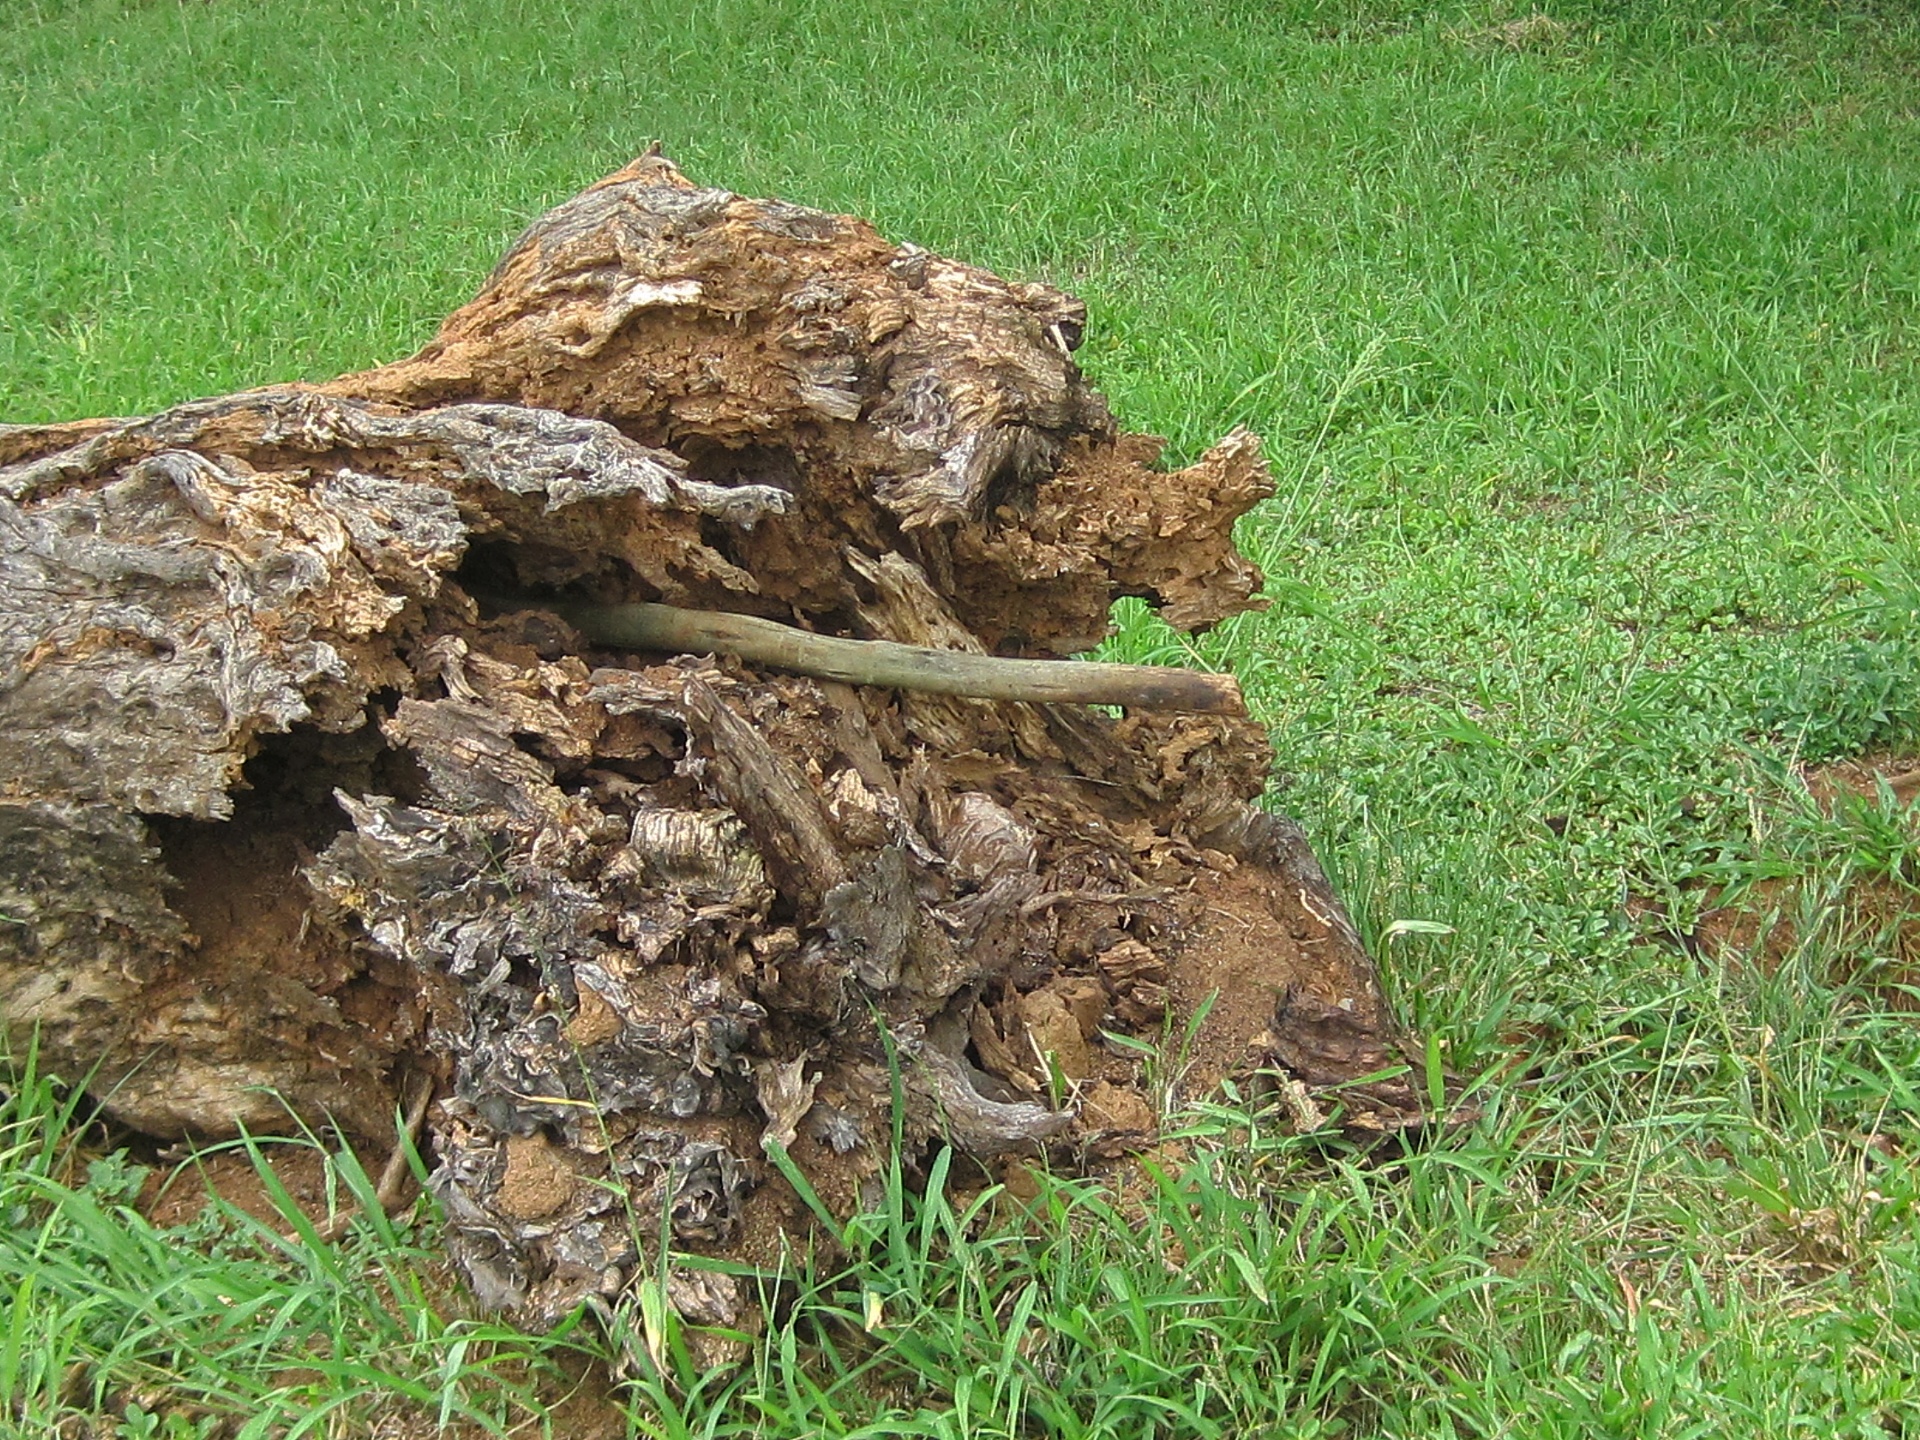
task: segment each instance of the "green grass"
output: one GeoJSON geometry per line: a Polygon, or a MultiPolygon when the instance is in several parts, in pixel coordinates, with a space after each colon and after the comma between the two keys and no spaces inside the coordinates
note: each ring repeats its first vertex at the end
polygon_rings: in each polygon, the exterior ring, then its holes
{"type": "MultiPolygon", "coordinates": [[[[1920,1425],[1920,1249],[1911,1158],[1920,1142],[1920,1034],[1882,989],[1892,937],[1846,916],[1863,878],[1912,910],[1920,822],[1885,796],[1832,817],[1807,804],[1794,766],[1920,740],[1920,26],[1897,4],[1545,3],[1560,26],[1502,35],[1523,8],[1324,0],[1146,0],[1126,6],[530,0],[11,0],[0,35],[0,419],[147,411],[191,396],[365,366],[416,347],[530,216],[658,139],[698,179],[872,216],[889,234],[1084,294],[1093,312],[1085,363],[1130,425],[1163,431],[1184,458],[1236,423],[1265,433],[1281,490],[1243,535],[1272,575],[1273,607],[1191,643],[1124,609],[1116,652],[1234,666],[1272,729],[1297,812],[1381,954],[1400,1008],[1480,1090],[1484,1117],[1444,1146],[1385,1166],[1313,1151],[1228,1107],[1186,1114],[1186,1154],[1139,1196],[1047,1181],[1034,1227],[989,1202],[905,1197],[862,1223],[845,1272],[794,1275],[797,1297],[736,1373],[695,1372],[626,1344],[640,1434],[1897,1435],[1920,1425]],[[1628,899],[1646,897],[1683,925],[1710,891],[1785,876],[1799,937],[1769,975],[1665,943],[1628,899]]],[[[506,1423],[515,1397],[473,1366],[522,1342],[466,1333],[412,1287],[414,1235],[356,1237],[347,1262],[253,1240],[208,1260],[116,1212],[115,1180],[59,1170],[52,1104],[17,1098],[7,1118],[4,1401],[25,1433],[136,1392],[243,1411],[291,1384],[304,1404],[437,1412],[440,1394],[506,1423]],[[206,1295],[243,1282],[287,1322],[272,1340],[228,1324],[225,1349],[164,1339],[211,1323],[206,1295]],[[366,1375],[299,1359],[337,1333],[364,1337],[366,1375]],[[97,1395],[63,1393],[42,1353],[104,1379],[97,1395]]]]}
{"type": "Polygon", "coordinates": [[[0,1397],[0,1424],[21,1435],[73,1434],[72,1421],[91,1414],[115,1417],[117,1435],[172,1440],[365,1433],[358,1427],[403,1414],[493,1434],[543,1408],[533,1391],[541,1379],[564,1391],[554,1358],[566,1348],[565,1335],[528,1340],[492,1322],[448,1313],[439,1263],[419,1238],[391,1223],[374,1197],[374,1183],[348,1154],[335,1157],[328,1174],[339,1203],[362,1216],[346,1244],[328,1244],[274,1177],[263,1142],[245,1142],[279,1215],[276,1226],[216,1198],[191,1225],[160,1231],[132,1207],[149,1173],[120,1152],[89,1155],[74,1105],[28,1055],[9,1073],[9,1090],[0,1105],[0,1397]]]}

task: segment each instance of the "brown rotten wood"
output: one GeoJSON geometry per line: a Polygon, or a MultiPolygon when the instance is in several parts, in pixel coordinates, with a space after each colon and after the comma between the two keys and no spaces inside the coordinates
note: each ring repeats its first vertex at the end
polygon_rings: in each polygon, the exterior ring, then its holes
{"type": "MultiPolygon", "coordinates": [[[[329,1122],[359,1142],[390,1142],[401,1075],[435,1083],[425,1134],[450,1248],[482,1300],[539,1322],[620,1288],[673,1248],[769,1262],[810,1214],[762,1149],[777,1144],[823,1203],[845,1214],[871,1201],[899,1129],[912,1175],[944,1144],[986,1170],[1035,1154],[1090,1167],[1154,1139],[1135,1052],[1104,1037],[1187,1035],[1188,1088],[1269,1072],[1298,1114],[1377,1134],[1425,1121],[1376,972],[1298,827],[1260,807],[1272,757],[1262,731],[1239,714],[1161,713],[901,689],[897,676],[789,674],[739,643],[681,637],[666,656],[605,648],[541,609],[483,616],[476,594],[567,595],[607,615],[700,609],[943,653],[942,666],[1011,651],[1070,677],[1124,594],[1190,631],[1253,606],[1260,575],[1231,548],[1233,522],[1272,489],[1253,436],[1231,434],[1185,470],[1154,469],[1160,442],[1121,431],[1072,361],[1083,315],[1075,300],[887,241],[862,221],[696,186],[650,155],[539,219],[420,355],[360,375],[191,402],[150,417],[0,428],[0,1006],[9,1038],[90,1087],[109,1114],[160,1139],[329,1122]]],[[[694,1324],[748,1324],[748,1298],[724,1275],[669,1267],[669,1296],[694,1324]]]]}

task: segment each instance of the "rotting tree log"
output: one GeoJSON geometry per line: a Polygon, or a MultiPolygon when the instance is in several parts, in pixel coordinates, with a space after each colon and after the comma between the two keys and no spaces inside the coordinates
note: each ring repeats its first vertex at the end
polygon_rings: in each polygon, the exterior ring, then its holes
{"type": "MultiPolygon", "coordinates": [[[[1133,1055],[1103,1035],[1174,1036],[1211,1000],[1190,1048],[1190,1087],[1265,1068],[1310,1112],[1379,1132],[1421,1121],[1373,966],[1296,825],[1258,807],[1271,756],[1260,729],[1240,717],[1127,713],[849,685],[698,655],[607,650],[567,622],[610,606],[657,604],[773,620],[820,635],[1045,660],[1098,642],[1116,596],[1142,596],[1187,631],[1253,606],[1261,578],[1232,548],[1232,522],[1271,490],[1255,438],[1236,432],[1183,471],[1154,470],[1160,441],[1119,431],[1072,361],[1085,316],[1076,300],[886,241],[862,221],[694,186],[652,154],[540,218],[420,355],[364,374],[189,403],[152,417],[0,428],[0,994],[7,1026],[131,1127],[158,1137],[213,1136],[303,1119],[379,1142],[407,1085],[438,1084],[428,1126],[451,1246],[481,1297],[537,1321],[629,1283],[648,1244],[764,1259],[808,1214],[764,1154],[780,1145],[827,1205],[851,1212],[885,1171],[898,1075],[909,1164],[943,1141],[990,1168],[1012,1155],[1094,1164],[1152,1139],[1133,1055]]],[[[733,1320],[744,1301],[725,1277],[676,1270],[672,1298],[692,1322],[733,1320]]]]}

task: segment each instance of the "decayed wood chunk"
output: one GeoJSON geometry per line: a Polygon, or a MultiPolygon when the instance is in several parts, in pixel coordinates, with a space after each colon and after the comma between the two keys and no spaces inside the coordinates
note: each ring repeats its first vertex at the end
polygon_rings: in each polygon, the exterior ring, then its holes
{"type": "MultiPolygon", "coordinates": [[[[1253,437],[1232,435],[1186,471],[1154,472],[1158,441],[1120,433],[1071,360],[1084,317],[1073,299],[887,242],[861,221],[695,187],[650,155],[540,219],[420,356],[322,386],[251,391],[136,419],[0,430],[0,1008],[16,1045],[37,1029],[43,1053],[129,1124],[166,1138],[303,1119],[378,1138],[408,1069],[440,1080],[430,1131],[452,1245],[482,1297],[538,1319],[622,1287],[653,1244],[759,1258],[808,1215],[764,1154],[774,1145],[842,1212],[868,1197],[900,1123],[910,1164],[943,1141],[986,1163],[1012,1151],[1097,1159],[1149,1138],[1133,1060],[1105,1031],[1156,1037],[1209,1006],[1191,1050],[1194,1085],[1267,1064],[1355,1128],[1393,1129],[1422,1119],[1415,1091],[1389,1075],[1404,1055],[1372,966],[1297,827],[1257,807],[1270,757],[1259,728],[1230,716],[1133,715],[822,683],[707,658],[596,651],[561,617],[577,604],[647,602],[755,614],[823,633],[999,653],[1068,654],[1101,638],[1114,597],[1142,594],[1184,629],[1248,608],[1261,579],[1231,548],[1232,522],[1271,490],[1253,437]]],[[[722,1281],[675,1272],[690,1315],[741,1314],[722,1281]]]]}
{"type": "Polygon", "coordinates": [[[1259,575],[1232,549],[1232,521],[1272,489],[1252,436],[1234,435],[1185,472],[1152,472],[1160,441],[1117,433],[1108,409],[1072,363],[1086,320],[1080,301],[1043,285],[1019,284],[884,238],[864,221],[692,186],[668,161],[649,155],[543,216],[514,245],[475,300],[454,313],[419,356],[323,386],[327,392],[418,408],[454,398],[504,400],[612,422],[635,439],[685,455],[697,475],[732,485],[757,481],[791,491],[793,506],[739,541],[756,598],[712,592],[690,603],[765,613],[842,611],[859,602],[839,550],[909,555],[935,580],[964,625],[990,648],[1071,655],[1103,639],[1115,594],[1165,601],[1170,622],[1191,630],[1248,607],[1259,575]]]}

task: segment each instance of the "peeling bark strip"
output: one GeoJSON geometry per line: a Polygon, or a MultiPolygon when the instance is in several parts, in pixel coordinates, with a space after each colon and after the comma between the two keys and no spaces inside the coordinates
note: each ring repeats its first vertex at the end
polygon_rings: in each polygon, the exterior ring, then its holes
{"type": "MultiPolygon", "coordinates": [[[[1151,469],[1160,442],[1119,431],[1072,361],[1084,314],[1072,298],[887,242],[861,221],[695,187],[652,155],[540,218],[419,356],[323,386],[258,390],[130,419],[0,428],[0,1006],[7,1028],[129,1124],[161,1138],[329,1121],[377,1145],[389,1139],[400,1075],[436,1086],[428,1127],[452,1248],[480,1296],[538,1322],[627,1284],[654,1245],[767,1261],[809,1214],[761,1149],[776,1144],[827,1206],[850,1213],[886,1174],[897,1077],[909,1171],[942,1142],[989,1166],[1020,1152],[1091,1165],[1153,1138],[1133,1052],[1103,1037],[1184,1035],[1193,1086],[1268,1066],[1305,1113],[1380,1132],[1423,1122],[1374,969],[1297,826],[1258,809],[1270,756],[1260,729],[1234,714],[1152,715],[891,687],[899,677],[787,675],[739,641],[676,641],[732,660],[579,652],[581,636],[550,612],[481,618],[475,595],[542,593],[578,617],[702,609],[799,625],[830,648],[879,640],[965,656],[1074,654],[1102,639],[1113,599],[1138,594],[1188,630],[1251,607],[1260,577],[1231,547],[1232,522],[1271,490],[1255,439],[1235,433],[1181,472],[1151,469]]],[[[670,1270],[668,1293],[694,1324],[746,1324],[747,1300],[727,1276],[670,1270]]],[[[628,643],[588,622],[590,646],[628,643]]]]}
{"type": "Polygon", "coordinates": [[[1245,715],[1245,702],[1234,677],[1163,667],[1052,660],[1019,660],[877,640],[850,640],[818,635],[753,617],[683,609],[655,604],[599,605],[558,602],[550,606],[593,643],[609,647],[683,653],[724,655],[813,678],[955,696],[1040,703],[1095,704],[1147,709],[1245,715]]]}

